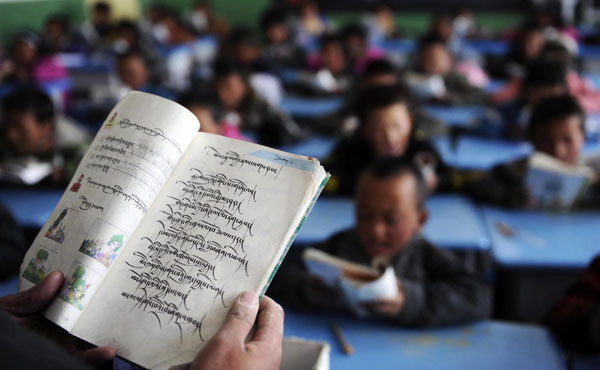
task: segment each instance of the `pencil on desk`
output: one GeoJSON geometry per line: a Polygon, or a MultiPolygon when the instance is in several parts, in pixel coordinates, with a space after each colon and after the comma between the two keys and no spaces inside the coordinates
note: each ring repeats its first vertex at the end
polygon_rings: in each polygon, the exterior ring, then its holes
{"type": "Polygon", "coordinates": [[[349,354],[353,353],[354,350],[352,346],[346,340],[339,326],[335,322],[331,322],[330,327],[332,331],[338,342],[342,348],[345,354],[349,354]]]}

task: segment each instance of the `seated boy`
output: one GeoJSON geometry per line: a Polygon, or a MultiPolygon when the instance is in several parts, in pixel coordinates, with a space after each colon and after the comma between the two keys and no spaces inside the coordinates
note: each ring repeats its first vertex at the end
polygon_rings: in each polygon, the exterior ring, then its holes
{"type": "Polygon", "coordinates": [[[483,91],[473,85],[463,76],[459,74],[454,70],[452,57],[450,55],[443,39],[435,35],[431,35],[422,39],[418,54],[418,62],[416,71],[407,74],[407,81],[414,94],[425,101],[430,101],[436,103],[458,105],[479,104],[483,103],[485,97],[483,91]]]}
{"type": "Polygon", "coordinates": [[[125,91],[136,90],[161,96],[168,99],[174,99],[173,94],[166,88],[151,82],[146,58],[141,49],[132,48],[117,56],[117,70],[120,81],[123,86],[119,92],[119,95],[124,95],[125,91]]]}
{"type": "Polygon", "coordinates": [[[334,149],[332,153],[324,162],[325,167],[331,172],[332,176],[325,190],[328,194],[353,195],[360,173],[372,162],[379,157],[392,156],[397,157],[404,156],[413,161],[422,171],[430,190],[436,189],[444,168],[436,151],[429,142],[417,137],[406,96],[399,86],[378,86],[364,90],[358,100],[359,127],[352,135],[342,140],[334,149]]]}
{"type": "MultiPolygon", "coordinates": [[[[528,137],[534,147],[535,151],[544,153],[570,165],[585,164],[581,156],[581,152],[585,139],[585,115],[582,109],[575,99],[568,95],[558,95],[543,99],[536,104],[529,120],[528,137]]],[[[508,163],[498,165],[488,172],[484,173],[470,173],[455,176],[460,184],[460,189],[478,201],[489,202],[508,207],[526,207],[529,203],[529,196],[525,185],[528,157],[508,163]]]]}
{"type": "MultiPolygon", "coordinates": [[[[356,226],[333,236],[324,243],[315,247],[327,253],[352,262],[374,267],[382,264],[392,267],[396,276],[398,291],[395,297],[367,302],[365,306],[372,316],[386,319],[408,326],[430,326],[464,322],[488,317],[491,309],[491,289],[482,276],[467,267],[451,252],[436,248],[420,235],[420,231],[427,218],[427,211],[424,207],[427,190],[420,172],[411,162],[392,158],[384,158],[374,163],[362,174],[356,195],[356,226]]],[[[342,308],[346,306],[346,301],[341,291],[326,284],[318,278],[309,275],[301,264],[295,263],[293,253],[283,265],[271,288],[270,294],[278,296],[282,303],[303,308],[342,308]]]]}
{"type": "Polygon", "coordinates": [[[0,178],[2,182],[13,183],[20,183],[28,185],[40,184],[61,186],[69,182],[80,160],[85,152],[90,139],[88,134],[71,121],[62,116],[55,115],[53,104],[48,95],[34,87],[23,87],[6,97],[2,103],[2,136],[4,141],[0,155],[0,178]]]}

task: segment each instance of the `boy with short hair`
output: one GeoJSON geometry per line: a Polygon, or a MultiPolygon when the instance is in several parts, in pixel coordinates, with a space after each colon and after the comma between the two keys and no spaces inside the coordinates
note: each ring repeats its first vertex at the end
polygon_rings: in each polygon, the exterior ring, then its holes
{"type": "MultiPolygon", "coordinates": [[[[535,150],[549,155],[567,164],[574,165],[585,164],[581,157],[581,153],[585,139],[585,115],[582,109],[575,99],[569,95],[558,95],[544,98],[535,105],[529,120],[527,135],[535,150]]],[[[459,189],[479,202],[487,202],[509,207],[526,207],[530,201],[525,184],[525,178],[527,171],[528,157],[511,162],[498,165],[489,171],[482,173],[457,174],[456,178],[460,184],[459,189]]]]}
{"type": "Polygon", "coordinates": [[[341,195],[353,195],[361,172],[372,162],[378,158],[388,156],[399,157],[403,156],[410,159],[421,168],[430,191],[435,189],[442,175],[443,167],[441,160],[435,149],[427,140],[417,137],[409,107],[406,93],[398,86],[378,86],[364,90],[358,100],[359,128],[350,136],[342,140],[335,148],[332,153],[323,163],[333,175],[325,189],[325,193],[341,195]]]}
{"type": "MultiPolygon", "coordinates": [[[[474,270],[467,267],[451,252],[436,248],[420,235],[420,231],[427,218],[427,211],[424,207],[427,190],[420,172],[410,161],[385,158],[375,162],[362,174],[356,194],[356,226],[333,236],[317,248],[329,254],[352,262],[375,267],[383,265],[392,267],[396,276],[398,291],[395,297],[367,302],[365,306],[372,316],[387,319],[406,326],[433,326],[464,322],[488,317],[491,309],[491,290],[485,279],[474,270]]],[[[303,266],[295,263],[293,254],[282,267],[279,274],[273,283],[271,294],[278,294],[282,302],[304,308],[316,308],[320,307],[339,308],[347,307],[343,295],[339,289],[328,286],[318,278],[308,275],[303,266]]]]}
{"type": "Polygon", "coordinates": [[[29,185],[40,184],[55,185],[66,184],[71,178],[77,166],[85,151],[90,139],[88,134],[72,122],[63,117],[55,115],[53,103],[47,94],[35,87],[27,86],[16,91],[5,98],[2,103],[2,136],[4,141],[0,155],[0,182],[19,182],[29,185]]]}

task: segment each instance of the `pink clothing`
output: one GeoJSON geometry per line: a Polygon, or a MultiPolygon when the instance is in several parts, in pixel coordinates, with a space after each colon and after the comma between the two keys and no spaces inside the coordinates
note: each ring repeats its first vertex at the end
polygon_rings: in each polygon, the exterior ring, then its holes
{"type": "Polygon", "coordinates": [[[230,124],[224,123],[222,126],[221,135],[225,136],[225,137],[246,141],[252,141],[241,133],[238,127],[230,124]]]}

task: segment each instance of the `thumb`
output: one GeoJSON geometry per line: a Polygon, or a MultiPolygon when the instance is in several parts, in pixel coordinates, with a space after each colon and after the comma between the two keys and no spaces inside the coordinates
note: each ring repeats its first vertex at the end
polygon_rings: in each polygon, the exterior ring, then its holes
{"type": "Polygon", "coordinates": [[[0,298],[0,307],[4,308],[9,313],[14,316],[20,316],[27,315],[38,312],[48,305],[50,301],[54,298],[64,281],[64,274],[60,271],[54,271],[37,285],[25,291],[0,298]]]}
{"type": "Polygon", "coordinates": [[[231,341],[235,340],[243,343],[255,322],[258,309],[258,298],[255,292],[246,291],[239,295],[229,312],[221,329],[218,334],[223,337],[230,338],[231,341]]]}

